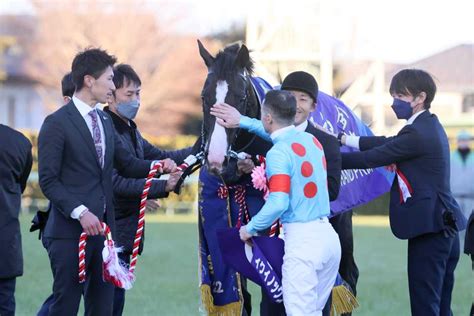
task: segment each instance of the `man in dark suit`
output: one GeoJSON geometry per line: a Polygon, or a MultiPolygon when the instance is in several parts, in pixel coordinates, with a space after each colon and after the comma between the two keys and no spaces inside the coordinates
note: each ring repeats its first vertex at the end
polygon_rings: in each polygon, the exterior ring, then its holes
{"type": "Polygon", "coordinates": [[[411,309],[412,315],[438,315],[444,316],[451,315],[451,295],[454,283],[454,271],[459,258],[459,244],[458,231],[465,228],[465,219],[450,191],[450,156],[447,136],[436,115],[430,113],[429,109],[436,92],[436,86],[431,76],[423,70],[407,69],[396,74],[391,81],[390,92],[394,99],[392,107],[398,119],[406,119],[407,123],[395,137],[362,137],[338,135],[342,143],[360,149],[360,152],[342,154],[342,169],[371,168],[396,164],[396,175],[391,189],[390,202],[390,225],[395,236],[401,239],[408,239],[408,275],[411,309]]]}
{"type": "Polygon", "coordinates": [[[74,96],[70,102],[46,118],[41,128],[38,141],[39,173],[39,183],[44,194],[51,202],[51,212],[45,228],[45,238],[49,238],[48,249],[54,279],[53,288],[54,301],[49,310],[49,315],[77,315],[81,296],[84,289],[85,309],[86,315],[112,315],[113,286],[102,279],[102,260],[101,255],[104,239],[102,235],[102,221],[108,224],[114,234],[115,230],[112,183],[112,172],[114,167],[126,176],[142,178],[148,174],[152,161],[139,160],[128,153],[121,141],[115,135],[112,121],[108,115],[96,108],[97,103],[105,103],[115,89],[113,82],[113,65],[117,59],[100,49],[88,49],[76,55],[73,61],[71,75],[76,88],[74,96]],[[89,235],[86,251],[86,264],[87,278],[84,286],[78,283],[78,239],[83,230],[89,235]]]}
{"type": "MultiPolygon", "coordinates": [[[[192,147],[174,151],[164,151],[152,145],[142,136],[133,120],[138,112],[140,104],[141,81],[138,75],[130,65],[122,64],[115,66],[113,79],[116,89],[104,110],[112,119],[117,137],[121,140],[130,154],[140,159],[169,160],[173,163],[181,164],[186,157],[191,153],[192,147]]],[[[115,215],[116,228],[115,243],[123,249],[119,256],[125,263],[129,264],[138,223],[139,210],[142,191],[145,183],[145,179],[132,179],[123,177],[114,169],[113,180],[115,215]]],[[[147,198],[152,199],[168,197],[169,193],[174,189],[180,177],[180,172],[171,173],[167,180],[153,179],[147,198]]],[[[113,315],[118,316],[122,315],[125,301],[125,289],[115,288],[113,315]]],[[[142,253],[144,242],[144,234],[140,244],[139,253],[142,253]]]]}
{"type": "Polygon", "coordinates": [[[19,216],[21,205],[21,195],[25,190],[28,177],[30,173],[32,165],[32,155],[31,150],[32,146],[29,140],[19,132],[4,125],[0,124],[0,237],[0,252],[2,255],[0,262],[0,315],[5,316],[10,316],[15,315],[15,299],[14,295],[17,277],[23,275],[23,260],[19,216]]]}
{"type": "MultiPolygon", "coordinates": [[[[37,212],[33,220],[33,224],[29,231],[32,232],[38,230],[41,232],[39,233],[43,246],[47,251],[49,238],[44,238],[44,228],[46,224],[49,214],[51,208],[51,204],[49,204],[47,211],[37,211],[37,212]]],[[[73,96],[75,89],[74,83],[72,81],[72,77],[70,72],[66,73],[61,80],[61,88],[64,105],[68,104],[71,100],[73,96]]],[[[43,303],[38,312],[36,316],[47,316],[49,312],[49,306],[53,303],[54,299],[54,295],[52,293],[43,303]]]]}

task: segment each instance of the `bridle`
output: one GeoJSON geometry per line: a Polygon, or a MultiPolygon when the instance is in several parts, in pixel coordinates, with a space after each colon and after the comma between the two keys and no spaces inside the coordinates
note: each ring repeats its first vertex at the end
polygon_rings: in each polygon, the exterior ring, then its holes
{"type": "MultiPolygon", "coordinates": [[[[240,134],[241,136],[242,129],[238,128],[231,141],[226,154],[226,159],[244,159],[245,157],[244,151],[252,144],[256,137],[253,133],[251,140],[241,148],[235,150],[231,147],[233,147],[240,134]]],[[[239,74],[245,81],[245,95],[241,99],[237,105],[237,108],[242,108],[244,114],[246,113],[250,103],[250,90],[253,89],[251,81],[249,75],[244,72],[239,74]]],[[[207,140],[206,139],[206,133],[203,120],[201,127],[201,143],[202,160],[203,165],[208,153],[206,147],[207,140]]],[[[204,96],[201,96],[204,103],[204,96]]],[[[212,74],[212,70],[208,74],[212,74]]]]}

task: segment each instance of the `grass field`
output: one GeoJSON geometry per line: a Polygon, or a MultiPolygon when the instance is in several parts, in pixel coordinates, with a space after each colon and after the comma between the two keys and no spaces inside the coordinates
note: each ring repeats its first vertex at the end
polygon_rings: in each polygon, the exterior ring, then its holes
{"type": "MultiPolygon", "coordinates": [[[[147,235],[144,255],[140,257],[137,266],[137,280],[134,288],[127,293],[125,315],[139,316],[146,315],[199,315],[199,305],[197,269],[197,225],[191,221],[183,223],[176,222],[151,222],[151,217],[147,227],[147,235]]],[[[406,242],[395,239],[386,225],[386,219],[363,221],[355,219],[354,234],[356,260],[360,270],[358,289],[360,306],[354,315],[386,315],[390,316],[409,315],[408,290],[406,272],[406,242]]],[[[17,316],[34,315],[45,298],[50,294],[52,278],[46,253],[36,235],[28,232],[30,216],[23,216],[22,220],[25,275],[18,279],[16,296],[17,302],[17,316]]],[[[453,295],[453,315],[468,315],[472,298],[474,281],[469,259],[466,255],[462,255],[456,271],[457,278],[453,295]]],[[[258,304],[260,300],[259,287],[251,286],[254,315],[258,315],[258,304]]]]}

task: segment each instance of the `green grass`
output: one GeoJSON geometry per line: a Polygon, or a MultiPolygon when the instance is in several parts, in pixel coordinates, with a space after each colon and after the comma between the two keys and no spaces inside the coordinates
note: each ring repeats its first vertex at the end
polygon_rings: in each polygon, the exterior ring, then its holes
{"type": "MultiPolygon", "coordinates": [[[[147,315],[198,315],[199,301],[197,251],[197,235],[196,224],[164,223],[148,223],[145,250],[144,255],[140,257],[137,266],[137,280],[133,289],[127,292],[124,315],[140,316],[147,315]]],[[[360,275],[358,287],[360,307],[353,315],[409,315],[409,299],[406,272],[406,242],[395,239],[388,228],[354,226],[356,260],[360,270],[360,275]]],[[[36,235],[28,232],[29,216],[22,218],[23,238],[23,247],[25,266],[25,275],[18,279],[16,295],[17,303],[17,316],[34,315],[44,299],[50,294],[52,281],[47,255],[36,235]]],[[[454,315],[468,315],[471,302],[473,279],[469,257],[462,255],[456,271],[456,281],[452,304],[454,315]]],[[[258,286],[250,286],[254,308],[254,315],[258,315],[260,292],[258,286]]]]}

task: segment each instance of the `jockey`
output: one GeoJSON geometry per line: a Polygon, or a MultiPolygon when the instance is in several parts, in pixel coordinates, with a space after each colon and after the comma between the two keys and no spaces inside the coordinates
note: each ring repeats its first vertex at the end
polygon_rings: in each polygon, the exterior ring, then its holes
{"type": "MultiPolygon", "coordinates": [[[[287,315],[321,315],[336,278],[341,254],[341,250],[338,237],[328,220],[330,211],[325,159],[321,144],[310,134],[296,130],[293,125],[296,112],[296,100],[290,93],[283,91],[269,91],[266,96],[261,115],[264,131],[259,121],[244,116],[240,117],[240,126],[267,138],[269,133],[274,145],[267,155],[267,176],[269,180],[270,194],[264,206],[240,231],[241,240],[246,241],[260,231],[270,226],[276,219],[280,218],[285,230],[285,253],[282,270],[283,294],[285,307],[287,315]],[[304,157],[311,157],[311,162],[304,157]]],[[[218,117],[218,122],[223,123],[218,117]]]]}

